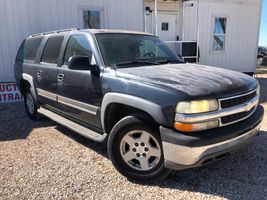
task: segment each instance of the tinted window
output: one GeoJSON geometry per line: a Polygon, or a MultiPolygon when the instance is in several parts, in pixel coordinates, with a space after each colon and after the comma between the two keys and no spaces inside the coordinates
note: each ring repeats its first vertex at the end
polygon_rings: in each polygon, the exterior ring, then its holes
{"type": "Polygon", "coordinates": [[[69,39],[65,52],[63,65],[67,65],[70,58],[71,57],[76,55],[77,56],[87,56],[90,58],[92,57],[92,53],[91,48],[88,41],[86,37],[81,35],[76,35],[78,36],[73,36],[69,39]]]}
{"type": "Polygon", "coordinates": [[[38,50],[42,41],[43,37],[33,37],[35,38],[30,38],[24,41],[23,42],[20,47],[16,58],[16,61],[21,62],[23,62],[23,60],[32,61],[34,61],[38,50]]]}
{"type": "Polygon", "coordinates": [[[64,37],[62,36],[55,36],[57,37],[52,37],[47,40],[43,53],[42,60],[42,62],[54,64],[57,64],[60,51],[61,47],[64,37]]]}
{"type": "Polygon", "coordinates": [[[24,58],[24,53],[25,39],[21,44],[17,53],[16,58],[16,62],[23,62],[24,58]]]}

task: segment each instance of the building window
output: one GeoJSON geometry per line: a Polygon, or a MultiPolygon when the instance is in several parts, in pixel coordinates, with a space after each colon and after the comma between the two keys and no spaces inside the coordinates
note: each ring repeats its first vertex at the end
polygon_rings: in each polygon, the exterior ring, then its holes
{"type": "Polygon", "coordinates": [[[227,18],[217,17],[215,17],[214,20],[214,29],[212,43],[212,50],[215,51],[221,51],[225,49],[226,33],[227,18]]]}
{"type": "Polygon", "coordinates": [[[83,22],[84,28],[88,29],[89,28],[96,29],[100,29],[100,11],[98,10],[83,10],[83,22]]]}
{"type": "Polygon", "coordinates": [[[162,24],[162,28],[161,26],[162,31],[168,31],[168,25],[170,25],[166,22],[165,22],[163,23],[162,24]]]}

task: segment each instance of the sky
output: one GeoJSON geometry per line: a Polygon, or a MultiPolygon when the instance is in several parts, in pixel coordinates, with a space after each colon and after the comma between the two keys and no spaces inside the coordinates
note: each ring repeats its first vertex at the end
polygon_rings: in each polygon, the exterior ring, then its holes
{"type": "Polygon", "coordinates": [[[266,46],[267,46],[267,0],[263,0],[262,12],[261,23],[261,29],[260,34],[259,45],[266,46]]]}

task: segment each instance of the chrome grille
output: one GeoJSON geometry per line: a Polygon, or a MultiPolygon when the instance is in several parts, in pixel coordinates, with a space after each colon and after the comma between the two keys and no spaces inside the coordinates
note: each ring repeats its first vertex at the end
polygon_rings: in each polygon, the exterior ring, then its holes
{"type": "Polygon", "coordinates": [[[242,112],[226,116],[221,118],[221,123],[224,124],[229,124],[234,123],[238,121],[242,121],[241,120],[246,118],[250,116],[255,111],[255,107],[251,109],[252,110],[246,112],[242,112]]]}
{"type": "Polygon", "coordinates": [[[255,91],[252,92],[247,94],[241,95],[237,97],[231,98],[220,100],[220,105],[222,109],[227,108],[233,107],[244,103],[254,98],[257,94],[257,92],[255,91]]]}
{"type": "Polygon", "coordinates": [[[257,106],[259,97],[257,90],[255,90],[248,92],[248,93],[235,96],[221,99],[219,99],[220,109],[223,110],[229,110],[234,109],[240,107],[247,108],[241,112],[234,113],[228,114],[230,115],[222,116],[220,119],[220,126],[223,126],[235,123],[243,120],[246,119],[251,116],[254,112],[257,106]],[[250,105],[253,104],[253,107],[250,105]]]}
{"type": "Polygon", "coordinates": [[[215,120],[215,119],[219,120],[219,126],[226,126],[246,119],[250,117],[255,111],[258,105],[260,96],[259,92],[259,88],[256,89],[247,93],[230,97],[219,99],[218,98],[219,105],[219,109],[216,111],[209,112],[196,114],[186,114],[176,113],[175,117],[175,121],[183,123],[190,124],[205,122],[215,120]]]}

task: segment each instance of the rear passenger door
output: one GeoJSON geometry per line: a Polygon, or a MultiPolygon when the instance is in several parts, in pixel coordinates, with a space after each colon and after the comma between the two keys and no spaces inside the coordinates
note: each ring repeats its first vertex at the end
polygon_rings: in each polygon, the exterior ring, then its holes
{"type": "Polygon", "coordinates": [[[93,126],[99,129],[101,126],[99,118],[99,112],[100,103],[102,99],[101,86],[101,77],[98,77],[92,74],[90,70],[72,70],[68,68],[68,63],[69,59],[73,56],[88,56],[91,61],[91,64],[96,64],[95,57],[93,51],[86,35],[80,34],[70,36],[65,49],[62,66],[59,71],[58,90],[58,102],[61,111],[62,111],[67,115],[79,121],[84,122],[93,126]]]}
{"type": "Polygon", "coordinates": [[[47,40],[42,53],[41,56],[40,63],[38,69],[36,73],[36,79],[37,79],[36,83],[37,91],[39,98],[40,103],[44,105],[55,107],[56,107],[57,101],[57,78],[59,67],[58,69],[59,63],[59,57],[63,42],[64,38],[64,36],[52,36],[47,39],[47,40]]]}
{"type": "MultiPolygon", "coordinates": [[[[35,36],[37,37],[32,37],[28,38],[22,43],[19,51],[16,58],[15,67],[15,73],[16,75],[24,73],[32,77],[36,85],[36,76],[38,69],[39,66],[38,65],[39,62],[37,56],[40,49],[41,44],[44,38],[39,36],[35,36]]],[[[16,77],[17,81],[19,81],[21,77],[16,77]]]]}

